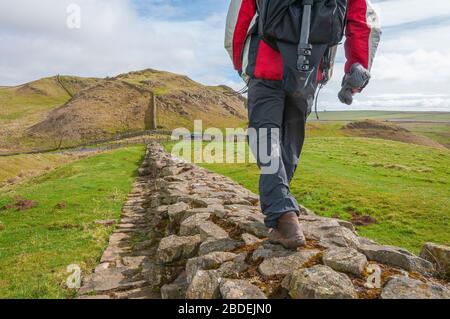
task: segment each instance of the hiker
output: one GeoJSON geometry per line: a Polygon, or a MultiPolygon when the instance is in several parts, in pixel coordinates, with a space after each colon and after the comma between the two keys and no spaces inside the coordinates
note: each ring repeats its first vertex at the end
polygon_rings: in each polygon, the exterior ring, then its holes
{"type": "Polygon", "coordinates": [[[381,35],[377,14],[368,0],[232,0],[228,11],[225,41],[225,46],[231,57],[235,68],[248,85],[249,144],[261,170],[259,185],[261,209],[265,216],[265,223],[269,230],[269,240],[290,249],[305,245],[305,238],[298,219],[300,211],[299,205],[291,193],[289,186],[297,167],[304,142],[306,121],[311,112],[318,86],[323,86],[331,77],[337,46],[345,34],[345,74],[338,97],[342,103],[349,104],[353,103],[353,95],[362,91],[369,81],[371,68],[381,35]],[[267,154],[270,158],[269,163],[261,154],[267,154]],[[261,153],[261,149],[267,149],[267,153],[261,153]]]}

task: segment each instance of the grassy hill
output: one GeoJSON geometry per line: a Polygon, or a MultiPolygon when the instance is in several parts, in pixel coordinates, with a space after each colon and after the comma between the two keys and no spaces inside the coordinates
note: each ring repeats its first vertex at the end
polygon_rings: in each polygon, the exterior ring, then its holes
{"type": "Polygon", "coordinates": [[[160,129],[170,130],[179,127],[192,128],[193,119],[202,119],[205,125],[223,128],[244,124],[246,114],[243,98],[228,95],[233,91],[225,86],[211,87],[205,86],[193,81],[185,76],[151,69],[119,75],[113,78],[100,79],[57,76],[40,80],[15,87],[0,87],[0,151],[13,150],[22,150],[39,147],[70,146],[113,136],[120,133],[149,129],[149,116],[150,92],[156,93],[157,109],[157,122],[160,129]]]}
{"type": "Polygon", "coordinates": [[[0,87],[0,152],[8,150],[25,148],[29,146],[36,146],[37,143],[30,139],[27,133],[27,129],[33,125],[43,120],[53,110],[59,107],[71,99],[71,94],[75,94],[81,90],[99,81],[93,78],[65,77],[54,76],[49,78],[42,79],[14,87],[0,87]]]}

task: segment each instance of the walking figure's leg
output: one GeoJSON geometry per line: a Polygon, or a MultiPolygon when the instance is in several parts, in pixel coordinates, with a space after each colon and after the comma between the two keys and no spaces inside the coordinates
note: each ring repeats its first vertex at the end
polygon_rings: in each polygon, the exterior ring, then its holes
{"type": "MultiPolygon", "coordinates": [[[[250,146],[261,170],[259,185],[261,208],[266,217],[265,222],[267,227],[273,229],[270,236],[271,241],[281,244],[288,248],[294,248],[304,244],[304,238],[299,225],[298,218],[299,206],[289,190],[289,183],[296,165],[292,163],[292,158],[288,159],[284,146],[284,123],[286,99],[285,94],[279,81],[272,81],[255,79],[250,81],[248,98],[249,104],[249,131],[253,130],[256,134],[249,136],[250,146]],[[261,150],[269,150],[270,162],[266,161],[265,154],[261,154],[261,150]],[[287,173],[285,162],[289,164],[287,173]]],[[[293,152],[295,154],[298,147],[293,147],[293,152]]],[[[289,155],[292,150],[288,150],[289,155]]]]}

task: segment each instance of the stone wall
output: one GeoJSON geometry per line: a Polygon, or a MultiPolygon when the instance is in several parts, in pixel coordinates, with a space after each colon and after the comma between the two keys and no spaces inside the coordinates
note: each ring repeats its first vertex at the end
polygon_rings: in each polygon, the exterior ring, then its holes
{"type": "MultiPolygon", "coordinates": [[[[307,246],[295,251],[287,250],[280,246],[270,244],[266,239],[267,233],[258,204],[258,197],[230,179],[173,158],[159,144],[150,144],[133,190],[123,210],[122,218],[110,239],[110,243],[94,273],[86,278],[79,292],[80,298],[189,298],[193,299],[216,298],[232,299],[241,298],[415,298],[450,298],[449,283],[435,278],[436,272],[432,262],[414,255],[401,248],[380,245],[368,239],[359,237],[351,223],[336,219],[323,218],[303,207],[300,220],[307,238],[307,246]],[[382,287],[377,289],[377,277],[382,287]]],[[[442,246],[440,251],[448,251],[448,247],[442,246]]]]}

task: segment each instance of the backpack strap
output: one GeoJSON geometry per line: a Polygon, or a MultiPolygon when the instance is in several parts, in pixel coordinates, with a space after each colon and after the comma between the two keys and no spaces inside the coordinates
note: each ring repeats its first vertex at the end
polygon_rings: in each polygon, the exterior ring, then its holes
{"type": "Polygon", "coordinates": [[[306,72],[310,70],[310,65],[309,58],[312,52],[312,46],[309,42],[309,38],[311,25],[311,13],[314,0],[302,0],[303,11],[301,29],[300,38],[298,48],[298,54],[297,67],[298,71],[306,72]]]}

